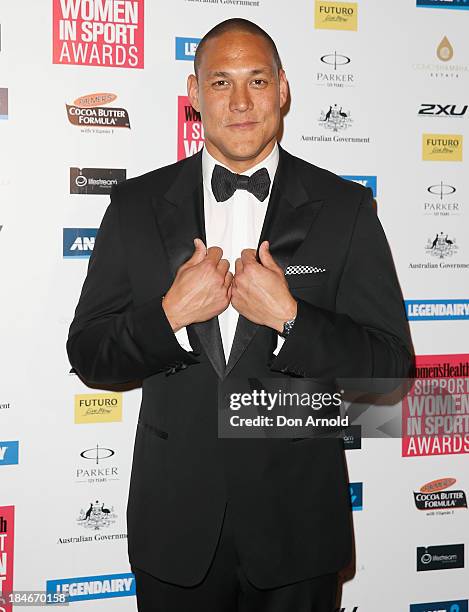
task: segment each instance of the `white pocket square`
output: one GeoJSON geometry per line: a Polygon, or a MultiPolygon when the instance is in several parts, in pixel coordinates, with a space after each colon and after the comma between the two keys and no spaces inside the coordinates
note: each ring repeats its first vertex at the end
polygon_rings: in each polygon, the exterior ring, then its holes
{"type": "Polygon", "coordinates": [[[293,265],[291,266],[287,266],[285,270],[285,275],[298,274],[318,274],[326,272],[325,268],[317,266],[301,265],[293,265]]]}

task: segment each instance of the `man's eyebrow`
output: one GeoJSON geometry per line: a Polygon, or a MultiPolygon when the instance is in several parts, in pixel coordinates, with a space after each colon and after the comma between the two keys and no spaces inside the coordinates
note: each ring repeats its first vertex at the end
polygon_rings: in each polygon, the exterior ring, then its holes
{"type": "MultiPolygon", "coordinates": [[[[228,78],[233,74],[228,71],[209,71],[207,75],[209,79],[215,77],[228,78]]],[[[253,69],[248,72],[249,76],[254,76],[267,73],[272,73],[272,69],[269,67],[264,67],[258,68],[253,69]]]]}

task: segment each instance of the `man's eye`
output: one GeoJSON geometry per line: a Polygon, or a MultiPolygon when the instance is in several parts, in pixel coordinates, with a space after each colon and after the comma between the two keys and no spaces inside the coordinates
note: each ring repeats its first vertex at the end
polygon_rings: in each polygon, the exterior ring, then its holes
{"type": "Polygon", "coordinates": [[[228,81],[224,80],[219,80],[215,82],[212,84],[216,87],[223,87],[227,85],[228,83],[228,81]]]}
{"type": "Polygon", "coordinates": [[[263,79],[255,79],[253,82],[253,84],[257,87],[261,87],[266,85],[267,83],[267,81],[263,79]]]}

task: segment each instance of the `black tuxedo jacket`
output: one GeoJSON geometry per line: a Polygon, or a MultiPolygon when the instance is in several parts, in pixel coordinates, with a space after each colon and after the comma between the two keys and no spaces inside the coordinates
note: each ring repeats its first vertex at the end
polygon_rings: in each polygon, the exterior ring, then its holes
{"type": "Polygon", "coordinates": [[[187,352],[179,345],[161,307],[162,297],[171,285],[178,267],[192,255],[194,237],[205,238],[201,154],[124,182],[115,187],[97,237],[67,343],[69,361],[83,380],[101,386],[142,380],[143,393],[136,434],[127,515],[130,564],[169,582],[187,586],[198,584],[205,576],[216,546],[227,500],[232,505],[236,541],[246,574],[257,587],[273,587],[337,570],[347,564],[352,554],[350,508],[343,444],[338,439],[229,439],[217,437],[217,390],[220,380],[229,378],[298,376],[332,380],[338,377],[407,377],[412,350],[401,294],[386,239],[374,210],[371,191],[280,150],[280,158],[260,240],[269,239],[273,257],[284,269],[288,265],[313,265],[327,269],[323,274],[294,274],[286,277],[299,306],[296,323],[277,356],[272,355],[277,343],[277,332],[240,317],[229,360],[225,363],[217,318],[188,326],[188,335],[193,351],[187,352]]]}

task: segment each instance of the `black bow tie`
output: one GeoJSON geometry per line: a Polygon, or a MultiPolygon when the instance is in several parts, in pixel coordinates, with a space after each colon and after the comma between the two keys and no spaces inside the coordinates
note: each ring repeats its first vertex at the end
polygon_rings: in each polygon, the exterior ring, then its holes
{"type": "Polygon", "coordinates": [[[238,189],[243,189],[253,194],[259,201],[264,201],[269,194],[270,184],[270,179],[269,174],[266,168],[259,169],[250,176],[236,174],[224,167],[217,164],[213,170],[211,181],[212,191],[217,202],[228,200],[234,193],[238,189]]]}

